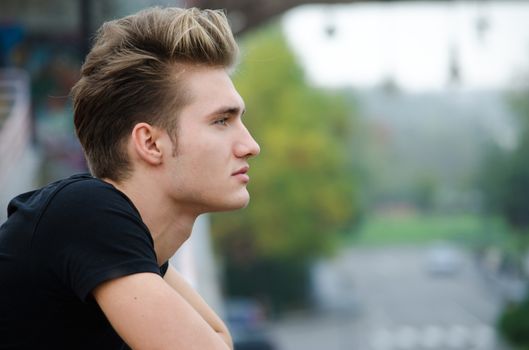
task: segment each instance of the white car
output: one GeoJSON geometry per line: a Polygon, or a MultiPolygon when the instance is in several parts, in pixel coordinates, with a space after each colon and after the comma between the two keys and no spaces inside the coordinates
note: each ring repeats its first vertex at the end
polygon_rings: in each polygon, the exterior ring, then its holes
{"type": "Polygon", "coordinates": [[[437,244],[428,250],[426,257],[427,270],[431,275],[438,276],[451,276],[456,274],[460,271],[463,262],[461,253],[456,247],[446,244],[437,244]]]}

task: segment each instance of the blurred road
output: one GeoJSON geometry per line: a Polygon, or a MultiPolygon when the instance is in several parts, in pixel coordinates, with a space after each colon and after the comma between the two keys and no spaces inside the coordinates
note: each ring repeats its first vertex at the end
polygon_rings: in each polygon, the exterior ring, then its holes
{"type": "Polygon", "coordinates": [[[436,349],[442,350],[457,349],[501,350],[506,348],[499,344],[494,329],[495,318],[500,308],[500,296],[491,291],[470,256],[464,252],[458,252],[461,261],[456,270],[449,274],[435,274],[429,268],[429,249],[412,247],[404,248],[349,249],[327,265],[327,272],[332,271],[340,284],[334,295],[339,307],[340,299],[345,300],[344,307],[317,314],[290,316],[271,326],[271,334],[276,340],[279,350],[344,350],[348,349],[375,350],[407,349],[411,350],[436,349]]]}

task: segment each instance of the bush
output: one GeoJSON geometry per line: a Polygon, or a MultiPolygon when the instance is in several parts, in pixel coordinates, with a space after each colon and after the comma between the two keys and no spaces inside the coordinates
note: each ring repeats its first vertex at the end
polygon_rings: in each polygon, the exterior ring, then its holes
{"type": "Polygon", "coordinates": [[[513,303],[507,306],[501,315],[498,322],[498,328],[502,336],[513,345],[524,349],[529,350],[529,295],[522,303],[513,303]]]}
{"type": "Polygon", "coordinates": [[[225,266],[225,286],[227,294],[233,297],[249,297],[258,300],[266,309],[268,316],[277,317],[286,310],[299,309],[303,309],[308,305],[309,289],[308,269],[305,263],[288,259],[262,259],[250,262],[242,266],[227,259],[225,266]]]}

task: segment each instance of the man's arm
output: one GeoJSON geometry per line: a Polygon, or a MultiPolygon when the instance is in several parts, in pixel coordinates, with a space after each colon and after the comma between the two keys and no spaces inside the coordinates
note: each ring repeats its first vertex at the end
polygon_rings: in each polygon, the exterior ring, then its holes
{"type": "Polygon", "coordinates": [[[223,340],[228,345],[230,349],[233,349],[233,344],[231,336],[227,327],[216,313],[205,301],[188,283],[185,278],[175,269],[170,264],[164,276],[164,280],[188,302],[200,315],[223,340]]]}
{"type": "MultiPolygon", "coordinates": [[[[216,320],[198,303],[198,309],[182,295],[159,276],[153,273],[139,273],[122,277],[105,282],[94,289],[93,294],[97,302],[116,331],[132,349],[137,350],[151,349],[164,350],[228,350],[232,348],[209,322],[216,320]],[[200,314],[205,312],[205,318],[200,314]]],[[[194,303],[196,299],[189,293],[190,298],[194,303]]],[[[213,326],[217,327],[217,323],[213,322],[213,326]]]]}

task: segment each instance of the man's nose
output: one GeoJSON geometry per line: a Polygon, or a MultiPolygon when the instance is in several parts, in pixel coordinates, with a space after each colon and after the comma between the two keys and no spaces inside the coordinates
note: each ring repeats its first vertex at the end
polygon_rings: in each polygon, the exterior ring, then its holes
{"type": "Polygon", "coordinates": [[[235,153],[237,157],[246,158],[257,156],[260,152],[260,148],[259,144],[258,144],[244,125],[242,127],[241,139],[237,143],[235,149],[235,153]]]}

